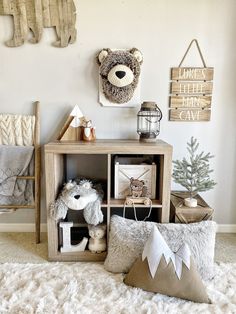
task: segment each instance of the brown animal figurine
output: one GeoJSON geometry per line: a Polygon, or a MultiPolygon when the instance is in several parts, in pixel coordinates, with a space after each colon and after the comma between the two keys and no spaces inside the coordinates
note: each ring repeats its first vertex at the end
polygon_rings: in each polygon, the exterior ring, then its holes
{"type": "Polygon", "coordinates": [[[142,197],[146,197],[147,195],[147,187],[145,186],[145,182],[142,180],[134,179],[133,176],[130,180],[131,197],[132,196],[134,198],[142,197]]]}
{"type": "Polygon", "coordinates": [[[106,225],[104,224],[100,224],[95,226],[93,225],[88,225],[89,235],[90,236],[88,248],[93,253],[100,253],[106,250],[106,240],[105,236],[106,232],[106,225]]]}
{"type": "Polygon", "coordinates": [[[96,138],[95,132],[95,128],[92,127],[92,123],[91,120],[86,120],[84,123],[83,130],[82,135],[83,133],[82,139],[85,141],[94,141],[96,138]]]}

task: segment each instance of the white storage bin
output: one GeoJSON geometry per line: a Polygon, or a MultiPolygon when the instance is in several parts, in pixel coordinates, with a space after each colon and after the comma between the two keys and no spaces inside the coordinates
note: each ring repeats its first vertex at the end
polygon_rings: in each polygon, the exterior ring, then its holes
{"type": "Polygon", "coordinates": [[[148,196],[152,199],[156,199],[156,164],[152,163],[151,165],[147,164],[122,164],[121,165],[119,161],[115,161],[115,170],[114,193],[114,197],[117,199],[124,199],[131,194],[130,189],[130,178],[132,177],[135,179],[143,180],[148,191],[148,196]]]}

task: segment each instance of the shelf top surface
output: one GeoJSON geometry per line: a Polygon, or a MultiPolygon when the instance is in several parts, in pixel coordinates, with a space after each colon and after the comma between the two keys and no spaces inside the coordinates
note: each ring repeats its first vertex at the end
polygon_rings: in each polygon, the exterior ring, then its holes
{"type": "Polygon", "coordinates": [[[164,141],[159,139],[155,142],[145,143],[147,142],[141,142],[138,140],[129,140],[107,139],[102,140],[97,140],[93,142],[75,141],[57,141],[51,142],[45,145],[45,152],[63,153],[67,154],[74,153],[95,153],[93,154],[102,153],[106,154],[113,153],[137,153],[142,154],[146,153],[153,154],[172,152],[172,146],[164,141]]]}

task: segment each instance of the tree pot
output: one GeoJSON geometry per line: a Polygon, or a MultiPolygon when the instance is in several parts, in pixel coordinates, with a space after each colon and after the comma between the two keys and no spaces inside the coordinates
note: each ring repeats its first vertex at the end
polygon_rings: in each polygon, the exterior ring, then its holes
{"type": "Polygon", "coordinates": [[[197,199],[193,198],[185,198],[184,201],[184,205],[188,207],[197,207],[197,199]]]}

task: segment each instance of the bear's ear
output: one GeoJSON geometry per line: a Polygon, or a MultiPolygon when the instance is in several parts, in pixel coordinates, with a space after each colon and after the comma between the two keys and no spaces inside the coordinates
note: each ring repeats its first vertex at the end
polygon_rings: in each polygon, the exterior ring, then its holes
{"type": "Polygon", "coordinates": [[[81,183],[81,186],[86,189],[89,190],[92,188],[92,183],[89,181],[85,181],[81,183]]]}
{"type": "Polygon", "coordinates": [[[102,49],[99,53],[97,57],[97,62],[98,60],[99,65],[102,64],[102,63],[111,51],[108,47],[107,49],[102,49]]]}
{"type": "Polygon", "coordinates": [[[73,183],[71,179],[69,182],[65,184],[65,189],[68,190],[72,189],[76,184],[73,180],[73,183]]]}
{"type": "Polygon", "coordinates": [[[136,48],[132,48],[130,51],[131,55],[132,53],[133,55],[140,64],[143,62],[143,57],[141,52],[136,48]]]}

